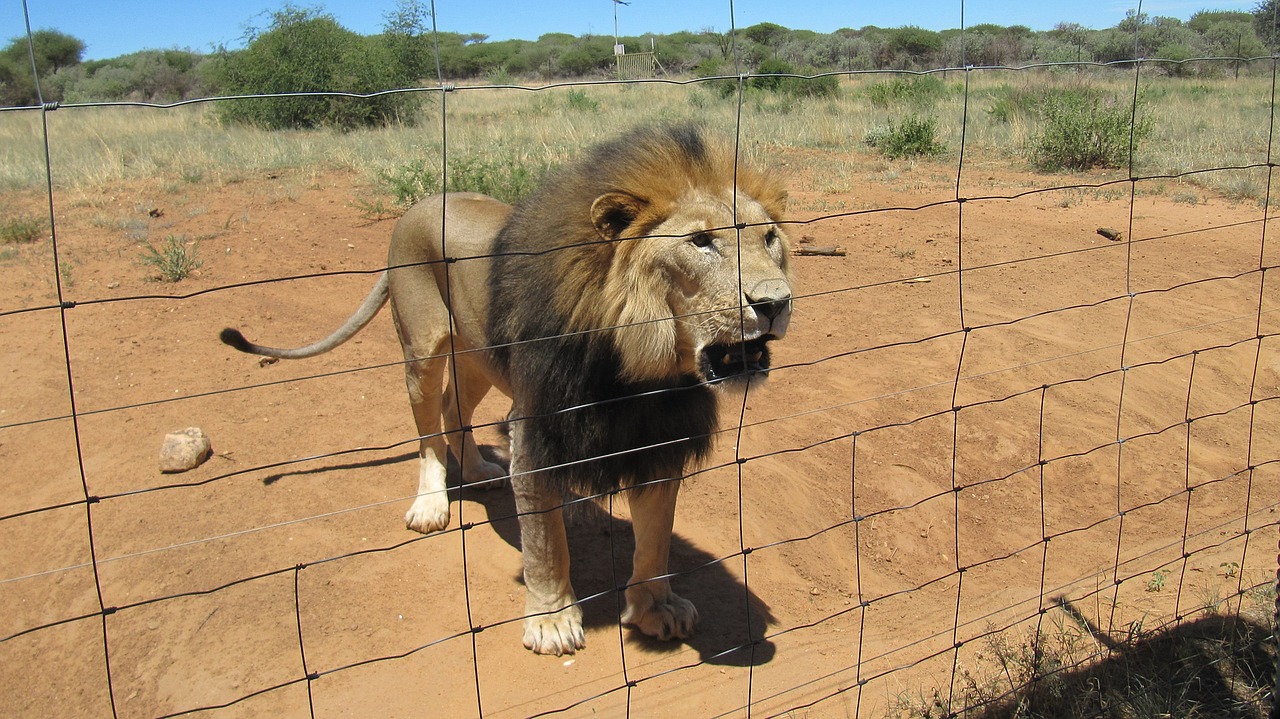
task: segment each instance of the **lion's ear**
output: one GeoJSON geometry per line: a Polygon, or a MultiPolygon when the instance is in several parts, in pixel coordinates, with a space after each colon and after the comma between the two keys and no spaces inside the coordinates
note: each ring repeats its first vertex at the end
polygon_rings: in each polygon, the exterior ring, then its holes
{"type": "Polygon", "coordinates": [[[619,192],[610,192],[597,197],[591,207],[592,222],[599,233],[605,239],[615,239],[633,223],[645,206],[644,201],[630,194],[619,192]]]}

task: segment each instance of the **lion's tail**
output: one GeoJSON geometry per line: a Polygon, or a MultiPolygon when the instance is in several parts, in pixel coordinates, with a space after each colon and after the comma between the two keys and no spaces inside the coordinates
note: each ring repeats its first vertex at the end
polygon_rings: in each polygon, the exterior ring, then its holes
{"type": "Polygon", "coordinates": [[[239,330],[232,328],[224,328],[220,334],[221,341],[242,352],[283,359],[303,359],[313,357],[336,348],[351,338],[371,321],[388,299],[388,274],[384,272],[374,287],[353,315],[348,318],[344,324],[326,338],[312,344],[292,349],[274,348],[251,343],[239,330]]]}

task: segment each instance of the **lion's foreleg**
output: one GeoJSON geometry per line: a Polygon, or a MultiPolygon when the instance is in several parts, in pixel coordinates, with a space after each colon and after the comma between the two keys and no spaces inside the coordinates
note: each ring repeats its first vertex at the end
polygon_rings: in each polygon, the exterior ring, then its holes
{"type": "Polygon", "coordinates": [[[527,591],[523,642],[526,647],[540,654],[571,654],[585,646],[581,610],[576,601],[569,577],[569,553],[562,508],[563,497],[549,491],[535,476],[520,476],[519,441],[513,446],[512,467],[512,482],[520,526],[525,582],[527,591]]]}
{"type": "Polygon", "coordinates": [[[679,481],[665,481],[628,491],[635,541],[632,576],[625,592],[627,603],[621,620],[646,634],[663,640],[690,636],[699,616],[692,603],[673,593],[666,576],[679,481]]]}

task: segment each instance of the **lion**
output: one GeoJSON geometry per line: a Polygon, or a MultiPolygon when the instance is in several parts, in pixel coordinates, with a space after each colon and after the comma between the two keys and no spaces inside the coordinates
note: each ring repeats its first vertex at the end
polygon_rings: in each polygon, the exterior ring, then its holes
{"type": "Polygon", "coordinates": [[[359,331],[388,300],[403,349],[410,401],[420,438],[418,494],[406,516],[407,527],[423,533],[445,529],[450,517],[446,485],[447,448],[460,460],[464,484],[490,483],[509,475],[519,516],[526,594],[523,644],[538,654],[569,655],[585,647],[581,610],[571,585],[563,508],[568,493],[597,497],[625,491],[631,511],[636,546],[621,621],[664,641],[691,637],[699,615],[692,603],[671,591],[667,565],[680,479],[709,453],[718,425],[718,398],[723,389],[763,379],[771,367],[770,343],[785,336],[792,312],[788,241],[783,225],[787,191],[772,174],[739,166],[734,150],[697,124],[638,128],[583,154],[514,208],[481,194],[451,193],[423,200],[399,219],[391,239],[387,270],[353,316],[326,340],[288,351],[252,344],[234,329],[224,329],[221,340],[246,353],[300,359],[333,349],[359,331]],[[506,470],[481,456],[470,433],[473,410],[492,386],[510,398],[510,467],[506,470]]]}

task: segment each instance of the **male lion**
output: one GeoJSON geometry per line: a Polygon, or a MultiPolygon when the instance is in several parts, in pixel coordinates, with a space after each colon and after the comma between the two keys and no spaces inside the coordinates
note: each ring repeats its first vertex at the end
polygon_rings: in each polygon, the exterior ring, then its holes
{"type": "Polygon", "coordinates": [[[279,350],[249,343],[237,330],[223,330],[223,341],[245,352],[285,358],[309,357],[332,348],[354,335],[389,298],[405,356],[408,390],[421,441],[419,493],[406,517],[408,527],[426,533],[447,527],[446,438],[460,460],[464,483],[486,482],[509,474],[481,457],[468,430],[473,409],[492,385],[512,399],[510,472],[519,516],[527,594],[523,644],[537,653],[561,655],[584,647],[581,612],[569,581],[568,549],[561,507],[568,491],[600,496],[626,488],[637,542],[622,621],[660,639],[687,638],[698,618],[694,606],[670,590],[667,565],[679,478],[709,451],[717,425],[717,385],[761,378],[770,366],[768,342],[785,334],[791,313],[787,239],[780,225],[787,195],[780,183],[765,174],[738,167],[734,153],[697,126],[681,125],[636,130],[594,148],[513,209],[481,194],[459,193],[426,199],[407,212],[394,229],[386,272],[357,312],[331,337],[299,350],[279,350]],[[449,384],[441,399],[442,374],[449,384]]]}

